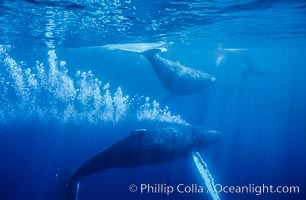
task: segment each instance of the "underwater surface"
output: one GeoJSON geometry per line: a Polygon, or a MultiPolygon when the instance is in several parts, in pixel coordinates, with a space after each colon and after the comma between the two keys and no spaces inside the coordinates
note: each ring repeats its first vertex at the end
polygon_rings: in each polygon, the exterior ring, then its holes
{"type": "MultiPolygon", "coordinates": [[[[199,152],[207,164],[217,190],[222,186],[225,190],[217,192],[221,200],[234,199],[306,199],[306,78],[306,2],[302,0],[293,1],[285,0],[277,1],[247,0],[186,1],[80,0],[23,0],[17,1],[1,0],[0,8],[0,200],[60,200],[60,184],[56,177],[59,168],[74,170],[86,160],[109,146],[129,136],[131,131],[139,129],[154,130],[167,127],[206,127],[223,133],[222,140],[199,152]],[[152,63],[141,52],[153,48],[168,50],[158,53],[171,66],[182,64],[188,68],[211,74],[215,79],[200,90],[191,94],[177,94],[166,87],[152,63]],[[244,186],[254,188],[246,192],[237,191],[244,186]],[[263,189],[262,185],[274,187],[272,192],[263,189]],[[230,186],[236,187],[234,191],[229,191],[230,186]]],[[[206,186],[190,155],[181,159],[133,168],[112,168],[89,176],[81,181],[78,199],[96,200],[113,199],[123,200],[180,199],[213,199],[207,192],[190,191],[167,193],[159,191],[130,192],[131,183],[140,188],[141,184],[156,186],[206,186]]],[[[173,84],[177,92],[183,88],[173,84]]]]}

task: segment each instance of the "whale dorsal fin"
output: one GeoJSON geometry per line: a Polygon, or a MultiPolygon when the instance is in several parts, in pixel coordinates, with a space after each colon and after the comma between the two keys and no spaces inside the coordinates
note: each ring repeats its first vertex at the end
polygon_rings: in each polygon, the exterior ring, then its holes
{"type": "Polygon", "coordinates": [[[136,129],[138,130],[134,130],[129,133],[132,135],[139,134],[147,132],[147,129],[136,129]]]}

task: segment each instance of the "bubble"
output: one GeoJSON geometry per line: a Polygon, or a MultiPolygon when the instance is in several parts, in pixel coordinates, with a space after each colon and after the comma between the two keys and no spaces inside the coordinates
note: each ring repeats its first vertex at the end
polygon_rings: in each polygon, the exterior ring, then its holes
{"type": "Polygon", "coordinates": [[[0,74],[0,87],[3,91],[0,95],[0,99],[2,103],[0,110],[0,124],[13,123],[19,121],[25,121],[33,119],[37,119],[43,122],[50,121],[56,121],[61,124],[78,124],[82,123],[91,124],[117,124],[129,120],[163,122],[181,124],[189,124],[178,115],[173,115],[168,109],[168,107],[162,108],[160,104],[155,100],[151,101],[149,97],[145,97],[138,95],[131,98],[125,94],[121,87],[113,88],[115,92],[112,92],[110,83],[103,83],[96,77],[92,71],[84,72],[77,70],[74,77],[69,76],[66,61],[57,62],[57,56],[54,50],[48,50],[48,61],[47,65],[37,60],[35,67],[27,66],[26,62],[21,62],[22,66],[15,61],[7,52],[7,50],[0,46],[0,64],[4,66],[0,74]]]}

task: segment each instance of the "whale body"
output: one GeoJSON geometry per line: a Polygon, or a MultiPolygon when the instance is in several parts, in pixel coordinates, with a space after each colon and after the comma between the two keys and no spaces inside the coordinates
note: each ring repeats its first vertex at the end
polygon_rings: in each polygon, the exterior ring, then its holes
{"type": "Polygon", "coordinates": [[[186,95],[195,93],[199,92],[208,85],[217,80],[214,76],[202,71],[184,66],[178,62],[177,62],[163,58],[158,54],[161,50],[159,49],[150,49],[141,53],[146,57],[153,67],[156,74],[164,88],[173,93],[173,94],[186,95]]]}
{"type": "Polygon", "coordinates": [[[222,133],[217,131],[199,127],[179,127],[175,128],[166,128],[148,131],[149,130],[137,130],[131,132],[130,136],[114,144],[90,158],[82,164],[76,170],[65,177],[63,170],[58,172],[57,177],[62,183],[62,187],[60,193],[60,200],[76,200],[79,187],[79,182],[84,178],[95,173],[112,168],[132,168],[140,166],[164,162],[186,157],[190,156],[192,152],[199,151],[217,142],[221,137],[222,133]]]}
{"type": "Polygon", "coordinates": [[[247,49],[220,49],[220,53],[216,61],[216,67],[219,67],[225,64],[225,65],[229,65],[226,63],[231,63],[231,64],[235,63],[235,70],[239,70],[239,75],[242,77],[247,77],[245,78],[253,77],[257,77],[259,78],[264,76],[264,75],[261,70],[258,69],[254,64],[250,57],[244,52],[247,49]]]}

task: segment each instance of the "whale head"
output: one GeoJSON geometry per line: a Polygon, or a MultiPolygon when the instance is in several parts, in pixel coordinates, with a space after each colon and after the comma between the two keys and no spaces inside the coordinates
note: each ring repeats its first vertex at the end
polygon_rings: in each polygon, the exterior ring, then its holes
{"type": "Polygon", "coordinates": [[[197,149],[195,150],[200,150],[204,149],[213,144],[219,142],[222,137],[222,133],[218,131],[214,130],[209,130],[211,129],[200,127],[192,127],[191,132],[192,130],[192,134],[194,146],[197,149]]]}

